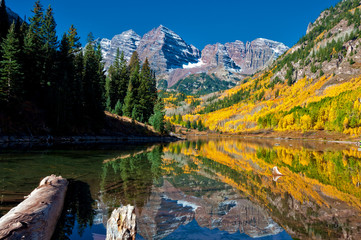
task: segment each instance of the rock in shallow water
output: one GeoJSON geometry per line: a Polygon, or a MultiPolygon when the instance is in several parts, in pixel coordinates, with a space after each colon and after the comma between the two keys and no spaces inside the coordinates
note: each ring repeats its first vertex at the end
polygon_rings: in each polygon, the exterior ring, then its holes
{"type": "Polygon", "coordinates": [[[111,216],[107,223],[107,233],[106,240],[135,240],[136,234],[136,219],[135,210],[134,206],[128,205],[116,209],[112,212],[111,216]]]}

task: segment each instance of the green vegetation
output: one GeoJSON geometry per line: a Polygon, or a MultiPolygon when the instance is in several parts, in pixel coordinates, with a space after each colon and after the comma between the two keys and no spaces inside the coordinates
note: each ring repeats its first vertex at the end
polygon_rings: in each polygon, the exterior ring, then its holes
{"type": "Polygon", "coordinates": [[[76,29],[72,24],[67,33],[63,33],[60,43],[57,38],[56,27],[53,10],[50,5],[45,11],[39,0],[34,3],[33,15],[27,24],[19,19],[16,23],[9,24],[6,20],[8,16],[6,12],[5,1],[1,1],[0,12],[0,117],[1,128],[6,131],[17,126],[11,126],[13,121],[23,117],[18,114],[24,112],[24,104],[33,106],[29,115],[34,115],[44,123],[35,123],[42,126],[43,131],[60,134],[99,131],[105,127],[105,109],[119,115],[124,115],[146,123],[154,112],[154,106],[157,100],[157,93],[155,75],[151,69],[147,58],[141,66],[137,52],[134,52],[128,67],[123,53],[117,52],[115,61],[109,69],[108,77],[105,76],[100,45],[96,44],[93,35],[89,33],[87,45],[82,49],[76,29]]]}
{"type": "Polygon", "coordinates": [[[149,121],[150,123],[155,129],[156,130],[162,133],[165,132],[165,128],[164,115],[165,117],[164,108],[164,104],[162,99],[158,99],[158,100],[154,107],[154,114],[150,117],[149,121]]]}
{"type": "Polygon", "coordinates": [[[153,184],[158,181],[162,174],[162,168],[163,146],[156,146],[152,151],[131,156],[126,158],[108,162],[103,165],[102,181],[101,185],[104,192],[105,201],[109,199],[113,199],[116,195],[123,204],[132,204],[133,206],[142,207],[146,204],[150,196],[153,184]],[[115,182],[121,182],[120,187],[114,188],[116,189],[109,188],[109,184],[114,183],[115,182]]]}
{"type": "Polygon", "coordinates": [[[354,194],[358,197],[360,196],[360,192],[353,191],[357,187],[350,184],[355,174],[361,170],[360,159],[344,154],[340,151],[330,152],[324,152],[320,158],[316,152],[305,150],[288,155],[292,160],[292,165],[287,164],[278,160],[283,158],[282,153],[279,151],[271,149],[259,148],[257,151],[257,157],[271,164],[276,164],[281,167],[286,167],[295,173],[304,173],[308,178],[315,179],[324,184],[334,186],[339,190],[350,194],[354,194]],[[322,164],[326,162],[334,167],[332,169],[324,168],[322,164]],[[300,163],[301,161],[309,163],[306,166],[300,163]],[[335,174],[331,174],[327,171],[331,171],[335,174]],[[345,161],[348,165],[344,166],[345,161]]]}
{"type": "Polygon", "coordinates": [[[186,120],[188,121],[183,121],[182,117],[183,116],[179,114],[177,115],[173,115],[171,118],[171,122],[178,124],[188,129],[192,129],[190,128],[200,131],[204,131],[208,129],[204,126],[204,123],[200,119],[197,121],[195,120],[191,122],[192,121],[186,120]]]}
{"type": "MultiPolygon", "coordinates": [[[[228,96],[215,102],[209,104],[202,110],[198,113],[203,114],[208,113],[216,111],[220,109],[229,107],[241,101],[249,98],[250,94],[249,90],[247,91],[243,91],[241,90],[236,93],[230,96],[228,96]]],[[[262,98],[263,97],[262,93],[258,98],[262,98]]]]}
{"type": "MultiPolygon", "coordinates": [[[[294,83],[294,79],[292,79],[293,69],[293,64],[299,62],[301,67],[311,64],[311,72],[316,73],[321,66],[317,67],[315,63],[321,63],[327,61],[331,61],[331,59],[337,59],[345,57],[346,53],[346,50],[342,43],[361,37],[361,31],[359,30],[361,15],[360,11],[357,7],[361,4],[358,0],[350,0],[348,1],[340,1],[337,5],[326,10],[322,19],[316,21],[312,27],[312,30],[300,39],[298,43],[300,46],[295,52],[286,54],[279,59],[275,64],[276,67],[275,72],[280,70],[287,66],[287,72],[285,78],[288,82],[289,87],[294,83]],[[347,20],[349,25],[354,25],[354,31],[344,37],[337,40],[334,39],[328,42],[325,47],[316,48],[316,44],[323,39],[326,38],[332,37],[330,31],[326,37],[325,33],[335,27],[343,19],[347,20]],[[351,12],[355,7],[356,9],[351,12]]],[[[323,74],[321,71],[320,73],[321,77],[323,74]]]]}
{"type": "Polygon", "coordinates": [[[282,129],[295,128],[291,126],[305,130],[309,130],[313,129],[318,130],[323,130],[323,129],[332,131],[343,132],[349,128],[356,128],[361,126],[361,105],[359,97],[361,96],[361,90],[360,88],[356,90],[344,92],[334,97],[326,97],[319,101],[311,103],[304,107],[297,106],[288,111],[282,111],[277,113],[267,114],[266,116],[258,118],[258,126],[262,128],[277,128],[282,129]]]}
{"type": "Polygon", "coordinates": [[[178,93],[165,91],[161,90],[158,94],[159,97],[163,99],[167,99],[167,103],[174,104],[176,106],[180,106],[182,103],[187,97],[184,93],[178,93]]]}
{"type": "Polygon", "coordinates": [[[150,68],[147,58],[141,68],[140,65],[140,61],[137,52],[133,52],[129,66],[126,63],[123,52],[121,54],[118,49],[114,63],[109,68],[109,74],[106,85],[107,87],[106,95],[109,100],[109,107],[110,111],[119,115],[127,116],[141,122],[148,122],[153,110],[157,97],[156,82],[154,73],[150,68]]]}
{"type": "Polygon", "coordinates": [[[158,89],[162,90],[166,90],[168,88],[168,84],[167,80],[163,79],[162,79],[158,81],[157,88],[158,89]]]}
{"type": "Polygon", "coordinates": [[[187,95],[203,95],[222,90],[230,89],[228,88],[235,86],[235,84],[231,82],[225,81],[223,81],[217,77],[213,74],[209,75],[205,73],[200,73],[202,74],[194,74],[180,80],[173,86],[170,88],[180,92],[187,95]]]}

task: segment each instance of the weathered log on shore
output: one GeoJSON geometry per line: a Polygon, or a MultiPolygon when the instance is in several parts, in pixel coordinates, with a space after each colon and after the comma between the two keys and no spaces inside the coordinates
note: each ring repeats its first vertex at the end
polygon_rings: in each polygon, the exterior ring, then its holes
{"type": "Polygon", "coordinates": [[[60,176],[51,175],[46,177],[40,182],[39,186],[28,195],[25,200],[11,210],[0,219],[0,239],[29,239],[50,240],[55,229],[59,217],[62,211],[68,183],[68,181],[60,176]]]}
{"type": "Polygon", "coordinates": [[[136,234],[136,220],[135,209],[132,205],[129,205],[116,209],[112,212],[111,216],[107,223],[107,233],[106,240],[135,240],[136,234]]]}

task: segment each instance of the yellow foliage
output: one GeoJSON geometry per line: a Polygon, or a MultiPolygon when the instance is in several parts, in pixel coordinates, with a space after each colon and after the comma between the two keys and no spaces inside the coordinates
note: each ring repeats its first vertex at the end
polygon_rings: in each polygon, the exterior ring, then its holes
{"type": "Polygon", "coordinates": [[[279,124],[279,128],[281,129],[285,129],[289,128],[294,124],[295,120],[293,116],[293,114],[288,114],[290,115],[287,115],[280,120],[279,124]]]}
{"type": "Polygon", "coordinates": [[[343,122],[344,129],[348,128],[349,123],[349,119],[350,118],[346,117],[343,122]]]}
{"type": "MultiPolygon", "coordinates": [[[[272,88],[264,88],[270,84],[273,74],[272,70],[266,73],[257,75],[256,77],[250,79],[245,83],[225,91],[219,99],[232,95],[240,91],[251,91],[250,98],[235,104],[229,107],[198,116],[209,130],[235,133],[249,131],[256,128],[258,119],[264,117],[269,114],[274,114],[279,121],[276,130],[292,130],[325,129],[325,122],[336,120],[337,110],[335,106],[331,106],[321,109],[317,120],[313,123],[307,116],[298,122],[290,116],[281,117],[280,112],[288,111],[294,107],[299,106],[305,106],[310,103],[319,101],[326,97],[334,97],[346,91],[360,89],[361,87],[361,77],[356,78],[336,84],[331,85],[325,88],[333,76],[323,76],[316,80],[305,77],[299,80],[291,86],[287,86],[286,83],[278,83],[272,88]],[[264,92],[264,97],[261,101],[255,98],[262,92],[264,92]],[[276,98],[276,92],[278,93],[276,98]]],[[[358,101],[354,101],[354,108],[361,115],[361,103],[358,101]]],[[[359,132],[358,128],[352,131],[359,132]]]]}
{"type": "Polygon", "coordinates": [[[306,130],[306,131],[312,128],[312,120],[310,116],[309,115],[306,115],[302,116],[300,120],[301,122],[301,126],[302,130],[306,130]]]}
{"type": "MultiPolygon", "coordinates": [[[[206,172],[207,177],[212,170],[210,167],[213,162],[221,165],[223,171],[217,171],[213,172],[218,179],[261,201],[268,203],[269,198],[267,197],[270,191],[274,194],[278,194],[282,196],[286,193],[291,194],[293,198],[301,202],[310,201],[314,202],[321,206],[328,206],[330,197],[361,210],[361,190],[356,186],[361,180],[361,161],[354,161],[354,158],[361,159],[361,153],[354,148],[342,151],[324,152],[296,147],[291,147],[277,146],[273,148],[264,148],[259,145],[234,139],[225,140],[210,140],[200,145],[198,150],[194,150],[192,146],[182,143],[172,143],[169,147],[165,149],[166,152],[178,145],[182,146],[180,155],[189,157],[187,161],[181,160],[182,172],[188,173],[193,171],[206,172]],[[277,183],[273,182],[270,173],[273,166],[279,166],[279,170],[287,176],[281,178],[277,183]],[[237,181],[231,176],[237,173],[247,178],[247,182],[237,181]],[[197,165],[197,171],[190,167],[189,162],[197,165]],[[306,166],[301,168],[303,173],[293,170],[299,166],[306,166]],[[227,175],[226,169],[232,170],[232,175],[227,175]],[[352,170],[348,170],[351,163],[348,161],[353,161],[352,166],[352,170]],[[338,166],[338,162],[342,162],[342,166],[338,166]],[[322,182],[328,182],[324,185],[322,182]]],[[[163,164],[162,168],[168,172],[174,172],[170,166],[174,162],[167,160],[167,164],[163,164]]]]}
{"type": "Polygon", "coordinates": [[[323,38],[323,37],[327,31],[325,29],[323,32],[316,37],[315,41],[317,41],[323,38]]]}

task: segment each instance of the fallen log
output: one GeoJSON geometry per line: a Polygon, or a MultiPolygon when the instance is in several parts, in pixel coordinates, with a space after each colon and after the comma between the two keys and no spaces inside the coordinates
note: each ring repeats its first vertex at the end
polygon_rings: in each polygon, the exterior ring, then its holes
{"type": "Polygon", "coordinates": [[[5,239],[13,240],[14,239],[29,239],[50,240],[55,229],[58,219],[61,214],[63,208],[68,182],[68,181],[60,176],[51,175],[46,177],[40,182],[39,186],[28,195],[25,200],[11,210],[0,219],[0,240],[5,239]]]}
{"type": "Polygon", "coordinates": [[[136,234],[136,219],[135,210],[134,206],[128,205],[116,209],[112,212],[111,216],[107,223],[107,231],[106,240],[135,240],[136,234]]]}

